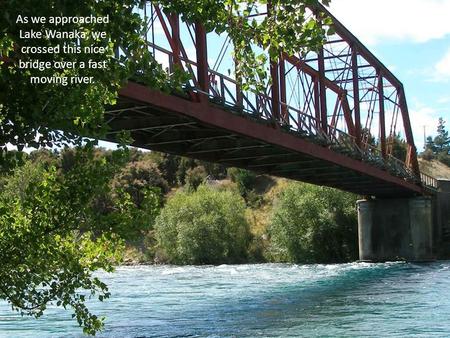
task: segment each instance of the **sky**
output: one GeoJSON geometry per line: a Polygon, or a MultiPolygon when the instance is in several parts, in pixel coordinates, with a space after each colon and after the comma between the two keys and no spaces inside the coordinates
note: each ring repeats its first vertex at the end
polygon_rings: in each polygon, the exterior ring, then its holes
{"type": "Polygon", "coordinates": [[[447,122],[447,130],[450,130],[450,0],[332,0],[329,11],[340,21],[363,43],[369,48],[374,55],[390,69],[403,84],[405,89],[416,146],[419,151],[423,151],[424,127],[427,135],[435,135],[439,117],[443,117],[447,122]]]}

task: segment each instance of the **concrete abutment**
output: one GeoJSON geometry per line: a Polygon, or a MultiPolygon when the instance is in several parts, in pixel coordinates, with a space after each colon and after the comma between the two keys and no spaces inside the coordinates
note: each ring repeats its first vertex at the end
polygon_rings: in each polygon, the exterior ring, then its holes
{"type": "Polygon", "coordinates": [[[377,262],[403,260],[410,261],[431,261],[437,258],[450,258],[450,180],[438,180],[437,190],[433,195],[407,198],[383,199],[371,199],[357,201],[358,216],[359,256],[361,261],[377,262]]]}
{"type": "Polygon", "coordinates": [[[432,199],[428,197],[415,197],[413,198],[385,199],[362,200],[358,201],[358,221],[359,251],[360,261],[378,262],[402,260],[411,261],[430,261],[434,259],[433,248],[433,216],[432,199]]]}

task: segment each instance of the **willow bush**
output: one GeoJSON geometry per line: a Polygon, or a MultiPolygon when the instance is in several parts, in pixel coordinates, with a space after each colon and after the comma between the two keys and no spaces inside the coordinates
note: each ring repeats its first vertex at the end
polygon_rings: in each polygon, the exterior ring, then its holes
{"type": "Polygon", "coordinates": [[[155,222],[155,229],[158,248],[163,256],[169,263],[180,264],[210,264],[233,263],[245,261],[250,238],[249,227],[245,217],[245,202],[238,194],[230,191],[218,191],[213,188],[201,185],[196,191],[191,193],[180,191],[170,198],[155,222]]]}
{"type": "Polygon", "coordinates": [[[271,240],[270,256],[274,261],[313,263],[323,263],[342,262],[356,260],[358,252],[357,231],[356,196],[352,194],[329,188],[300,183],[291,183],[280,195],[275,205],[269,229],[271,240]]]}

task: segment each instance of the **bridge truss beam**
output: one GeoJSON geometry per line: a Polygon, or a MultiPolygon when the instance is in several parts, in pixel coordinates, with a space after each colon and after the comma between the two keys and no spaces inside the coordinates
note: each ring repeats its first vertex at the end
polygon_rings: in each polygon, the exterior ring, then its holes
{"type": "MultiPolygon", "coordinates": [[[[315,53],[289,55],[283,52],[277,60],[271,60],[268,71],[272,80],[265,92],[242,91],[237,80],[226,72],[235,67],[233,59],[225,56],[231,40],[226,36],[205,32],[201,23],[190,24],[181,21],[179,15],[166,13],[155,3],[149,1],[142,14],[147,18],[151,12],[146,36],[147,46],[158,61],[172,71],[178,66],[192,76],[186,87],[187,97],[167,97],[131,84],[121,92],[122,99],[130,103],[128,109],[126,104],[121,112],[108,114],[112,132],[107,136],[114,139],[114,132],[122,127],[131,131],[136,145],[227,164],[257,169],[267,173],[277,174],[315,183],[308,170],[330,166],[331,178],[315,177],[316,182],[356,192],[351,182],[338,182],[337,172],[355,175],[363,188],[375,180],[378,194],[388,195],[389,191],[403,194],[422,192],[420,174],[403,85],[365,46],[322,6],[311,10],[317,15],[332,17],[336,34],[327,38],[319,52],[315,53]],[[402,159],[395,151],[394,143],[398,135],[405,136],[408,150],[402,159]],[[271,166],[269,162],[286,153],[289,162],[298,162],[299,166],[271,166]],[[135,118],[141,104],[148,115],[150,105],[157,114],[151,113],[153,121],[141,116],[137,122],[130,121],[130,116],[135,118]],[[308,161],[314,161],[316,156],[321,165],[308,167],[308,161]],[[202,132],[197,131],[196,123],[201,120],[202,132]],[[233,124],[241,122],[245,129],[233,124]],[[166,120],[166,111],[171,118],[166,120]],[[334,166],[340,168],[334,173],[334,166]],[[220,51],[216,46],[222,44],[220,51]]],[[[362,188],[357,192],[372,194],[362,188]]]]}

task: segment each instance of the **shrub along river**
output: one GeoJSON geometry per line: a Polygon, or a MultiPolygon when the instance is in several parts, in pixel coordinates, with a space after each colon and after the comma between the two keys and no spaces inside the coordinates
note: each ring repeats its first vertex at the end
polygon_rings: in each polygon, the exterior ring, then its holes
{"type": "MultiPolygon", "coordinates": [[[[99,337],[323,337],[354,336],[439,337],[450,336],[450,262],[437,262],[423,265],[402,263],[373,264],[359,263],[332,265],[299,265],[277,264],[249,265],[230,265],[199,267],[151,266],[121,267],[113,274],[99,274],[110,287],[113,296],[104,302],[91,302],[90,307],[93,312],[107,317],[106,327],[99,337]]],[[[70,313],[53,307],[40,319],[24,318],[11,311],[6,303],[0,303],[0,337],[82,337],[81,330],[71,318],[70,313]]]]}

